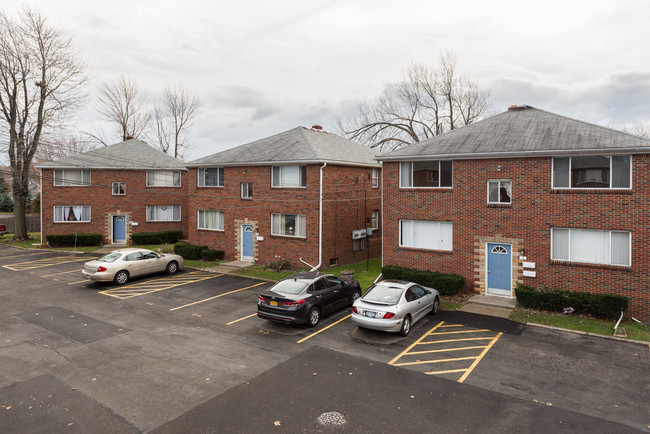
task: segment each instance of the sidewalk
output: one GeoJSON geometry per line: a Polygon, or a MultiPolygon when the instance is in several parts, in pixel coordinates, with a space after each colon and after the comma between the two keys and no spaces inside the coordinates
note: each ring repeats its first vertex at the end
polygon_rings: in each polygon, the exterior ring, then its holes
{"type": "Polygon", "coordinates": [[[509,298],[493,296],[479,295],[473,295],[468,301],[459,311],[504,318],[508,318],[513,311],[516,305],[516,300],[513,298],[509,298]]]}

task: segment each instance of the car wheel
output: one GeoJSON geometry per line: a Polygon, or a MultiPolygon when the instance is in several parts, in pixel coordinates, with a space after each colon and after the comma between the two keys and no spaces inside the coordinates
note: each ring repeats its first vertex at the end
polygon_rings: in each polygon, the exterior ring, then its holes
{"type": "Polygon", "coordinates": [[[400,332],[399,331],[400,336],[406,336],[409,334],[411,327],[411,318],[408,314],[407,316],[405,316],[403,320],[402,325],[400,332]]]}
{"type": "Polygon", "coordinates": [[[118,272],[117,272],[114,277],[114,282],[118,285],[122,285],[126,283],[129,279],[129,274],[126,270],[122,270],[118,272]]]}
{"type": "Polygon", "coordinates": [[[169,274],[173,274],[177,272],[178,270],[178,264],[176,261],[172,261],[167,264],[166,271],[169,274]]]}
{"type": "Polygon", "coordinates": [[[361,292],[355,290],[352,295],[352,304],[361,297],[361,292]]]}
{"type": "Polygon", "coordinates": [[[440,302],[438,297],[436,297],[433,303],[432,308],[431,314],[433,315],[437,314],[439,310],[440,302]]]}
{"type": "Polygon", "coordinates": [[[309,312],[308,317],[308,326],[310,327],[314,327],[319,323],[320,319],[320,311],[317,307],[313,307],[309,312]]]}

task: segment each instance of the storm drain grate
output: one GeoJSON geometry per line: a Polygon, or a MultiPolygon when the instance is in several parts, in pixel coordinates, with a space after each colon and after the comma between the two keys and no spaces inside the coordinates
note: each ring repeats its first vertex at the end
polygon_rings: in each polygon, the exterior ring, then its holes
{"type": "Polygon", "coordinates": [[[333,411],[324,413],[319,416],[318,421],[321,425],[328,426],[340,426],[346,423],[345,416],[339,412],[333,411]]]}

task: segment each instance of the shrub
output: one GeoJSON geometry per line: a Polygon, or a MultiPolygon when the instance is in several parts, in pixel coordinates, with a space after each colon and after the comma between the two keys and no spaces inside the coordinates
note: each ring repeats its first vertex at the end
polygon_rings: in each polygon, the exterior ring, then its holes
{"type": "Polygon", "coordinates": [[[267,268],[268,268],[276,272],[279,272],[285,270],[291,270],[292,268],[292,263],[286,259],[280,258],[282,257],[276,257],[278,258],[274,261],[267,264],[267,268]]]}
{"type": "Polygon", "coordinates": [[[201,259],[201,252],[209,247],[205,246],[200,246],[194,245],[187,243],[179,243],[174,246],[174,253],[184,257],[185,259],[192,260],[197,260],[201,259]]]}
{"type": "Polygon", "coordinates": [[[143,245],[152,244],[167,244],[165,243],[173,244],[178,242],[181,236],[181,231],[175,230],[169,230],[171,231],[166,231],[146,233],[140,233],[132,234],[131,238],[135,244],[143,245]]]}
{"type": "Polygon", "coordinates": [[[384,279],[391,279],[411,281],[422,285],[436,289],[442,295],[455,295],[464,286],[465,282],[463,276],[452,273],[444,273],[433,271],[420,270],[402,267],[386,265],[382,269],[382,275],[384,279]]]}
{"type": "Polygon", "coordinates": [[[201,258],[205,261],[211,262],[214,261],[221,260],[224,258],[225,252],[222,250],[218,250],[206,248],[207,249],[202,250],[201,253],[201,258]]]}
{"type": "Polygon", "coordinates": [[[596,317],[614,319],[618,317],[621,311],[627,310],[628,306],[628,298],[624,296],[613,294],[593,294],[589,293],[557,290],[546,288],[539,289],[521,284],[518,284],[515,291],[517,302],[521,306],[534,309],[551,311],[556,312],[562,312],[564,308],[572,307],[577,314],[589,314],[596,317]]]}
{"type": "Polygon", "coordinates": [[[102,234],[89,234],[79,233],[77,234],[56,234],[46,235],[46,240],[51,247],[78,246],[89,246],[100,245],[102,238],[102,234]]]}

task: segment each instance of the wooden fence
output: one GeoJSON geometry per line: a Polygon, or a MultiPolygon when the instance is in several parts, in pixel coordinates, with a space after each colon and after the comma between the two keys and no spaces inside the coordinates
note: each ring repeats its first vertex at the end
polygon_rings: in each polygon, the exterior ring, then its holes
{"type": "MultiPolygon", "coordinates": [[[[39,215],[27,215],[26,219],[27,232],[40,232],[41,228],[39,215]]],[[[13,233],[15,230],[14,216],[9,214],[0,214],[0,224],[6,225],[7,231],[13,233]]]]}

